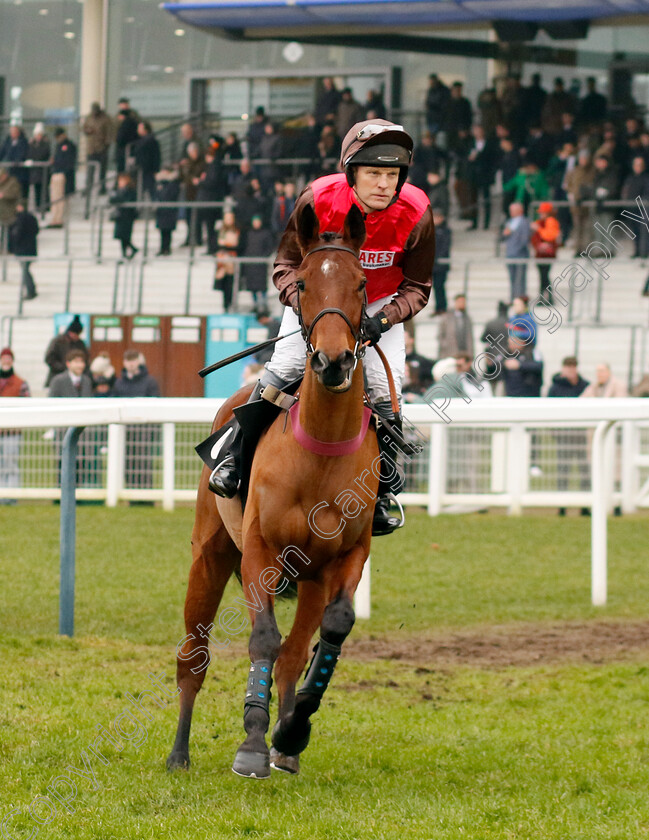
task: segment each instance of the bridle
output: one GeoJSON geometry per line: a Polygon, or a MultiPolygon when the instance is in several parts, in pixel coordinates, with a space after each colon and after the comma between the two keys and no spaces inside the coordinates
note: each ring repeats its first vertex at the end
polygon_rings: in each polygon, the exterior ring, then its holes
{"type": "MultiPolygon", "coordinates": [[[[325,308],[318,313],[308,327],[305,325],[302,314],[300,298],[300,290],[298,286],[297,293],[297,314],[302,335],[306,343],[307,357],[311,356],[316,351],[311,342],[311,336],[314,328],[320,319],[329,314],[339,315],[345,322],[349,328],[355,343],[354,352],[354,370],[359,359],[365,355],[365,346],[363,342],[362,326],[366,316],[367,296],[365,292],[361,312],[360,327],[356,329],[345,312],[335,307],[325,308]]],[[[330,243],[324,243],[313,248],[304,255],[304,259],[319,251],[332,250],[347,252],[358,258],[357,252],[347,246],[330,243]]]]}

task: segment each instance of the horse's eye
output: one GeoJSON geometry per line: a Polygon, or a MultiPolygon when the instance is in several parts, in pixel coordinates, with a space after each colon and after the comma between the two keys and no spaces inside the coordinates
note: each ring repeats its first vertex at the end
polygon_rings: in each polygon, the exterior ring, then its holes
{"type": "Polygon", "coordinates": [[[302,292],[303,291],[305,290],[305,285],[304,280],[300,279],[299,278],[296,282],[296,286],[298,290],[302,292]]]}
{"type": "Polygon", "coordinates": [[[358,292],[363,291],[367,283],[367,279],[365,278],[363,278],[358,288],[358,292]]]}

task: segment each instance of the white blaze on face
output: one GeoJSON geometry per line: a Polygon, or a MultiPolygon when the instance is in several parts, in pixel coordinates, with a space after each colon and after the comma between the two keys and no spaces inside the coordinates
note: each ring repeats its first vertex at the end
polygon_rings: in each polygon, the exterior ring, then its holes
{"type": "Polygon", "coordinates": [[[330,259],[325,259],[321,266],[321,270],[325,275],[331,273],[335,270],[335,265],[330,259]]]}

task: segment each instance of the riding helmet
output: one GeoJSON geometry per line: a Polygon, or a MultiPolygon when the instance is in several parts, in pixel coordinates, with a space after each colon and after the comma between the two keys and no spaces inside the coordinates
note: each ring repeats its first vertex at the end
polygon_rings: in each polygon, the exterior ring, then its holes
{"type": "Polygon", "coordinates": [[[396,192],[398,194],[406,180],[413,153],[413,140],[402,126],[383,119],[373,119],[356,123],[347,133],[342,144],[340,164],[344,170],[350,187],[354,185],[354,177],[353,166],[360,165],[390,167],[399,167],[400,171],[396,192]]]}

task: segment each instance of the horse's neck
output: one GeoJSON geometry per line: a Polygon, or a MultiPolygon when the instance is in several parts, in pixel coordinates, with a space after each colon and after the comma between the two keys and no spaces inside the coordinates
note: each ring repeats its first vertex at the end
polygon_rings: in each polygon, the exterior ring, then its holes
{"type": "Polygon", "coordinates": [[[354,372],[351,387],[347,392],[340,394],[331,393],[319,383],[314,373],[307,367],[303,384],[300,390],[300,424],[309,435],[319,440],[329,442],[353,439],[360,431],[363,415],[363,376],[362,365],[358,364],[354,372]]]}

